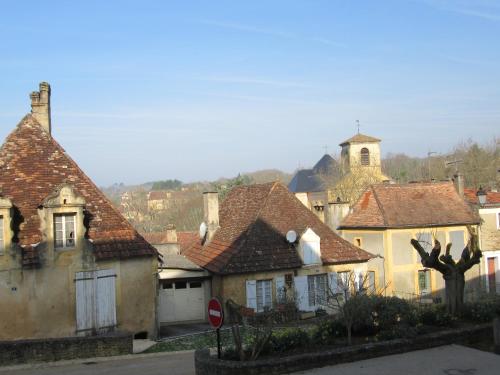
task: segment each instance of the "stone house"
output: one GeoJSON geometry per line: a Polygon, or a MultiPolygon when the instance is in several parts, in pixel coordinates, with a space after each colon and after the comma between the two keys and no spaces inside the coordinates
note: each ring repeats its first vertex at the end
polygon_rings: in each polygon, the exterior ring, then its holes
{"type": "Polygon", "coordinates": [[[94,334],[115,329],[143,335],[156,336],[157,253],[118,212],[104,195],[52,137],[50,113],[50,85],[41,82],[39,91],[31,94],[32,112],[24,117],[6,139],[0,150],[0,190],[0,336],[2,340],[57,337],[94,334]]]}
{"type": "Polygon", "coordinates": [[[312,169],[302,169],[295,174],[288,186],[289,190],[294,193],[301,202],[318,216],[324,222],[329,220],[327,209],[328,203],[339,202],[348,202],[352,205],[369,185],[390,179],[382,173],[381,164],[380,139],[358,133],[340,144],[341,152],[339,163],[329,155],[325,154],[312,169]]]}
{"type": "Polygon", "coordinates": [[[300,311],[307,312],[314,311],[323,307],[320,303],[327,296],[328,288],[335,290],[347,275],[354,273],[361,278],[369,271],[368,263],[372,255],[344,240],[334,233],[279,182],[272,183],[234,187],[219,206],[217,193],[204,193],[204,221],[200,228],[200,239],[184,252],[189,259],[212,274],[212,296],[218,296],[224,303],[230,299],[238,305],[260,312],[280,304],[290,297],[294,298],[300,311]]]}
{"type": "Polygon", "coordinates": [[[480,247],[483,253],[483,257],[480,264],[482,278],[486,292],[500,294],[500,193],[496,191],[486,191],[481,189],[477,191],[474,189],[464,189],[464,196],[469,203],[478,213],[481,219],[481,223],[479,227],[479,235],[480,247]],[[478,199],[478,195],[484,194],[485,203],[480,203],[478,199]]]}
{"type": "MultiPolygon", "coordinates": [[[[433,183],[387,184],[372,185],[363,194],[340,224],[339,228],[344,239],[378,256],[377,284],[386,287],[386,294],[407,298],[413,298],[429,300],[443,297],[444,281],[437,271],[424,268],[417,253],[409,243],[412,238],[417,239],[428,252],[433,247],[434,239],[439,240],[442,245],[452,242],[451,254],[455,260],[460,259],[461,254],[469,238],[469,229],[476,230],[480,219],[457,192],[452,182],[433,183]]],[[[476,291],[480,267],[475,267],[467,272],[466,294],[476,291]]]]}
{"type": "Polygon", "coordinates": [[[169,208],[170,193],[166,191],[152,191],[148,193],[147,198],[148,211],[155,211],[164,210],[169,208]]]}
{"type": "Polygon", "coordinates": [[[158,323],[160,327],[171,324],[199,322],[207,321],[207,311],[206,307],[211,294],[210,273],[184,256],[183,252],[200,238],[197,232],[177,232],[174,225],[170,225],[162,232],[155,232],[143,233],[143,237],[157,249],[161,256],[161,261],[158,266],[159,285],[158,308],[158,323]]]}

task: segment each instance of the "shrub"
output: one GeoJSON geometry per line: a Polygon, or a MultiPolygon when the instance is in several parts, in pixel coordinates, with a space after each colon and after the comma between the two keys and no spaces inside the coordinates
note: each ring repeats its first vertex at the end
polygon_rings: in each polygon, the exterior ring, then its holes
{"type": "Polygon", "coordinates": [[[463,319],[468,320],[474,322],[489,322],[493,320],[499,314],[500,310],[500,298],[496,297],[491,298],[486,298],[482,300],[474,302],[469,302],[464,304],[463,308],[460,315],[463,319]]]}
{"type": "Polygon", "coordinates": [[[300,348],[307,347],[310,343],[310,338],[307,332],[301,329],[297,328],[289,328],[273,332],[269,342],[269,349],[273,351],[279,353],[289,351],[300,348]]]}
{"type": "Polygon", "coordinates": [[[422,324],[426,325],[442,327],[451,327],[455,326],[457,322],[457,318],[453,316],[446,311],[446,304],[439,304],[437,305],[423,306],[419,308],[418,315],[418,319],[422,324]]]}
{"type": "Polygon", "coordinates": [[[397,325],[388,329],[380,331],[376,336],[376,340],[388,340],[400,338],[413,338],[417,336],[419,332],[418,328],[414,327],[410,327],[406,325],[397,325]]]}
{"type": "Polygon", "coordinates": [[[342,322],[337,319],[331,319],[329,320],[325,320],[321,322],[312,330],[311,336],[313,342],[319,345],[329,345],[334,344],[336,339],[342,337],[347,337],[347,330],[345,326],[342,322]]]}

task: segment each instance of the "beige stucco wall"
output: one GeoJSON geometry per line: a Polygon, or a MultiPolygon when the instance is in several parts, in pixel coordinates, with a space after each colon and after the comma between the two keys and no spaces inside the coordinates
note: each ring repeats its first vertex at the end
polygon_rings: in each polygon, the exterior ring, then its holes
{"type": "Polygon", "coordinates": [[[484,251],[500,250],[500,230],[498,227],[498,216],[500,212],[500,208],[496,208],[482,209],[479,211],[482,222],[480,228],[480,233],[481,249],[484,251]]]}
{"type": "MultiPolygon", "coordinates": [[[[444,251],[445,243],[450,242],[450,232],[463,231],[463,241],[466,245],[468,238],[468,229],[464,226],[449,226],[451,227],[427,228],[397,229],[383,230],[382,240],[363,243],[361,247],[366,250],[375,254],[380,254],[384,257],[384,262],[375,263],[375,259],[369,262],[369,268],[375,269],[378,274],[385,273],[386,295],[395,295],[405,298],[416,298],[420,293],[418,283],[418,271],[426,269],[422,266],[418,253],[413,248],[409,242],[411,238],[418,239],[418,233],[429,233],[440,240],[444,251]],[[407,238],[409,243],[403,247],[400,242],[395,242],[395,239],[407,238]],[[379,253],[382,245],[383,254],[379,253]]],[[[480,266],[475,266],[466,273],[466,298],[472,298],[479,292],[480,284],[480,266]]],[[[431,270],[431,284],[432,296],[444,298],[444,281],[441,274],[435,270],[431,270]]],[[[362,230],[342,230],[342,237],[354,243],[355,238],[364,238],[368,234],[380,233],[380,231],[362,230]]]]}
{"type": "Polygon", "coordinates": [[[95,262],[92,250],[92,244],[84,238],[83,213],[80,205],[66,207],[58,207],[44,208],[39,210],[45,240],[36,246],[42,263],[38,269],[22,269],[21,248],[11,242],[13,234],[10,228],[10,212],[4,209],[1,213],[4,218],[4,229],[5,249],[0,256],[0,339],[17,339],[74,336],[76,332],[76,302],[75,277],[76,272],[106,269],[113,269],[116,273],[116,296],[117,328],[135,333],[145,331],[151,336],[155,336],[156,328],[157,258],[152,256],[141,258],[95,262]],[[53,241],[53,213],[76,212],[76,236],[75,247],[66,249],[54,249],[53,241]]]}

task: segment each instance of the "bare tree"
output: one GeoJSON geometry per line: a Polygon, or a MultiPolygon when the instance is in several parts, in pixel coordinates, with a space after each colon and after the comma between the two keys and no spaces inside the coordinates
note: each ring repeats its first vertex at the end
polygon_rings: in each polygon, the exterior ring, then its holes
{"type": "Polygon", "coordinates": [[[455,315],[461,310],[464,300],[465,272],[481,261],[482,253],[479,248],[477,235],[469,228],[470,240],[462,252],[460,260],[455,261],[450,254],[452,243],[447,243],[445,254],[441,255],[441,243],[436,239],[433,249],[428,254],[421,245],[418,240],[412,238],[411,243],[421,257],[421,262],[424,267],[435,269],[442,274],[445,281],[446,303],[448,312],[455,315]]]}

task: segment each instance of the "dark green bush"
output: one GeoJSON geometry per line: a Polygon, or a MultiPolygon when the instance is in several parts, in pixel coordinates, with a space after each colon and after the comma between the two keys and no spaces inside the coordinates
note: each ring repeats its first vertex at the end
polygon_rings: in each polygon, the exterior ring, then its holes
{"type": "Polygon", "coordinates": [[[336,339],[342,337],[347,337],[347,331],[345,326],[340,320],[336,319],[332,319],[330,320],[325,320],[321,322],[312,330],[311,334],[312,340],[315,344],[322,345],[329,345],[334,344],[336,339]]]}
{"type": "Polygon", "coordinates": [[[397,325],[388,329],[380,331],[376,336],[376,340],[390,340],[400,338],[413,338],[418,335],[419,331],[416,327],[412,327],[405,325],[397,325]]]}
{"type": "Polygon", "coordinates": [[[423,306],[419,308],[418,315],[418,319],[421,324],[433,326],[444,327],[454,327],[457,323],[457,318],[453,316],[446,311],[446,304],[437,304],[435,305],[423,306]]]}
{"type": "Polygon", "coordinates": [[[277,352],[279,353],[293,350],[295,349],[307,347],[310,343],[310,339],[309,334],[305,331],[301,329],[297,328],[289,328],[273,332],[269,342],[269,347],[273,352],[277,352]]]}
{"type": "Polygon", "coordinates": [[[471,302],[465,303],[461,312],[460,316],[465,320],[478,323],[483,322],[490,322],[497,316],[500,311],[500,298],[496,297],[490,297],[492,298],[487,298],[475,302],[471,302]]]}

